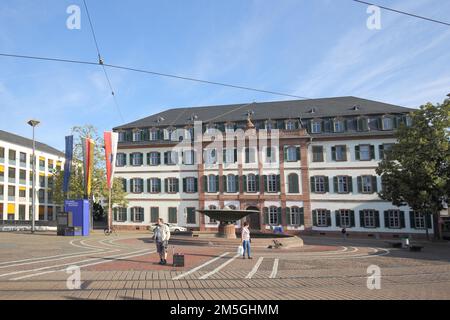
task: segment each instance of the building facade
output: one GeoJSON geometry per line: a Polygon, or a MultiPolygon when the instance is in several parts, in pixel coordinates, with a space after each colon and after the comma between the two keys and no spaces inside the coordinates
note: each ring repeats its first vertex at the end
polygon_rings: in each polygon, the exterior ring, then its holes
{"type": "Polygon", "coordinates": [[[431,220],[405,207],[399,208],[379,198],[377,192],[382,189],[381,178],[374,172],[385,151],[395,143],[394,132],[399,125],[410,125],[409,114],[413,109],[352,97],[259,103],[191,108],[173,109],[115,128],[119,135],[119,142],[116,173],[123,179],[130,205],[126,208],[114,208],[114,224],[120,228],[136,229],[145,228],[159,218],[194,229],[206,230],[217,228],[218,224],[199,214],[196,209],[230,207],[244,210],[251,209],[261,212],[247,217],[252,229],[264,231],[279,225],[292,232],[340,232],[343,227],[350,231],[381,235],[424,233],[426,225],[432,233],[431,220]]]}
{"type": "MultiPolygon", "coordinates": [[[[0,130],[0,220],[19,221],[30,221],[32,204],[32,182],[33,178],[32,163],[32,140],[7,132],[0,130]]],[[[35,211],[36,215],[35,220],[48,221],[56,220],[56,214],[59,209],[53,202],[53,172],[63,167],[65,154],[43,143],[36,142],[36,184],[35,211]]]]}

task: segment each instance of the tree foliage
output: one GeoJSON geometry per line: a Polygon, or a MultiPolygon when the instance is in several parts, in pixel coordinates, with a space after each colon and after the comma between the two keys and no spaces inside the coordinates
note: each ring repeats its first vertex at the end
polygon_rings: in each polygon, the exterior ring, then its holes
{"type": "MultiPolygon", "coordinates": [[[[95,141],[94,154],[94,168],[92,178],[92,194],[96,202],[103,200],[107,203],[109,199],[109,191],[107,187],[105,163],[104,150],[103,148],[104,144],[103,137],[99,136],[96,128],[90,125],[80,127],[75,127],[71,129],[74,136],[74,152],[71,177],[70,178],[69,191],[67,195],[67,199],[80,199],[84,198],[82,144],[82,137],[89,137],[95,141]]],[[[112,205],[127,206],[126,193],[123,189],[122,179],[116,178],[113,180],[112,199],[112,205]]],[[[54,201],[58,204],[63,204],[64,200],[63,187],[63,179],[64,173],[62,170],[55,173],[55,182],[54,201]]]]}
{"type": "Polygon", "coordinates": [[[415,211],[436,214],[443,209],[444,203],[448,203],[450,191],[450,139],[449,135],[450,121],[450,100],[446,100],[443,104],[434,105],[430,103],[422,106],[416,111],[411,114],[412,126],[402,124],[396,132],[397,143],[389,150],[385,152],[385,159],[380,162],[376,172],[382,179],[383,187],[379,195],[382,199],[390,201],[396,206],[408,205],[415,211]]]}

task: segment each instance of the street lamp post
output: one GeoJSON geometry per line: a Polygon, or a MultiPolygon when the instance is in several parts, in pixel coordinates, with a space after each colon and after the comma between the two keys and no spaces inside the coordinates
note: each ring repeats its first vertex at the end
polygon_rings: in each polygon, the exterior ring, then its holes
{"type": "Polygon", "coordinates": [[[30,120],[26,123],[29,124],[33,129],[33,137],[32,142],[33,140],[32,169],[33,174],[32,185],[32,201],[31,220],[31,232],[34,233],[35,231],[35,207],[36,185],[36,166],[35,145],[35,127],[41,122],[37,120],[30,120]]]}

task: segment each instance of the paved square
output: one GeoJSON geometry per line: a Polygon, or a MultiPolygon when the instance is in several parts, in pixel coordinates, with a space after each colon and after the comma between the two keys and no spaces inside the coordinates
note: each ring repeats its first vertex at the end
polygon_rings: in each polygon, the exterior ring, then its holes
{"type": "Polygon", "coordinates": [[[169,250],[168,266],[161,266],[149,233],[126,233],[108,237],[98,233],[87,238],[71,237],[58,237],[53,234],[0,233],[0,299],[186,299],[191,300],[242,299],[247,300],[276,299],[450,299],[450,245],[446,243],[425,243],[423,252],[411,252],[405,249],[388,248],[384,241],[351,239],[347,240],[315,237],[304,237],[305,246],[301,248],[283,249],[271,249],[255,244],[253,248],[253,260],[247,260],[236,254],[236,244],[219,245],[213,241],[200,246],[194,239],[183,236],[173,237],[169,250]],[[367,288],[368,274],[367,267],[377,265],[381,271],[381,289],[371,290],[367,288]],[[81,278],[81,289],[70,290],[66,281],[74,274],[66,272],[69,266],[80,266],[81,278]],[[172,250],[186,254],[185,268],[172,267],[172,250]]]}

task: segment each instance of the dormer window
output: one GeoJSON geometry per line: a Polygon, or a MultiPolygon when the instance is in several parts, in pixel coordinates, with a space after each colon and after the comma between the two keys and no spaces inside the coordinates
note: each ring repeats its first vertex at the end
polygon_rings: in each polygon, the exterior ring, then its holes
{"type": "Polygon", "coordinates": [[[271,131],[273,129],[274,125],[272,121],[269,120],[265,122],[265,128],[267,131],[271,131]]]}
{"type": "Polygon", "coordinates": [[[157,123],[158,123],[162,122],[166,119],[160,116],[157,118],[157,123]]]}
{"type": "Polygon", "coordinates": [[[312,120],[311,123],[311,133],[321,133],[322,131],[322,121],[320,120],[312,120]]]}
{"type": "Polygon", "coordinates": [[[345,121],[342,119],[334,119],[333,122],[333,132],[339,133],[340,132],[344,132],[345,130],[345,121]]]}
{"type": "Polygon", "coordinates": [[[121,142],[125,142],[126,140],[126,132],[124,131],[122,131],[118,133],[118,141],[121,142]]]}
{"type": "Polygon", "coordinates": [[[159,139],[159,131],[156,129],[152,129],[149,131],[149,135],[150,141],[155,141],[159,139]]]}
{"type": "Polygon", "coordinates": [[[357,105],[353,106],[351,109],[354,111],[359,111],[360,109],[361,108],[357,105]]]}
{"type": "Polygon", "coordinates": [[[235,125],[232,123],[229,123],[225,124],[225,131],[228,132],[234,132],[235,130],[235,125]]]}
{"type": "Polygon", "coordinates": [[[366,117],[359,117],[357,120],[357,131],[368,131],[369,129],[368,122],[368,118],[366,117]]]}
{"type": "Polygon", "coordinates": [[[311,114],[312,114],[316,113],[316,107],[315,109],[314,107],[310,109],[309,112],[311,114]]]}
{"type": "Polygon", "coordinates": [[[198,118],[198,116],[194,114],[192,116],[191,114],[190,120],[193,121],[197,120],[198,118]]]}
{"type": "Polygon", "coordinates": [[[392,130],[393,128],[393,118],[390,116],[383,116],[381,120],[382,128],[380,129],[385,130],[392,130]]]}

